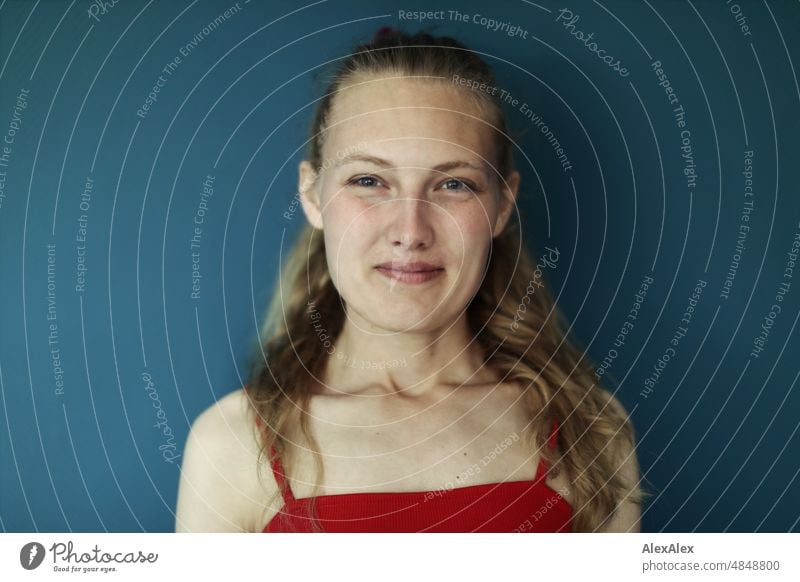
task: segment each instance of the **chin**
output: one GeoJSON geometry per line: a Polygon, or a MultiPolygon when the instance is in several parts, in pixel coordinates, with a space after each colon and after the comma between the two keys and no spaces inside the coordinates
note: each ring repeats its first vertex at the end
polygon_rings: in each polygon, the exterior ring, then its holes
{"type": "Polygon", "coordinates": [[[426,331],[430,328],[434,328],[436,323],[434,319],[431,315],[429,309],[403,309],[402,304],[395,304],[389,312],[385,303],[369,309],[367,313],[379,314],[377,317],[367,318],[371,325],[390,333],[400,333],[408,331],[426,331]]]}
{"type": "Polygon", "coordinates": [[[430,310],[430,308],[420,309],[421,310],[407,311],[399,314],[395,317],[389,318],[385,318],[386,322],[391,324],[399,330],[403,330],[417,332],[431,332],[443,329],[453,324],[458,318],[458,313],[444,313],[430,310]]]}

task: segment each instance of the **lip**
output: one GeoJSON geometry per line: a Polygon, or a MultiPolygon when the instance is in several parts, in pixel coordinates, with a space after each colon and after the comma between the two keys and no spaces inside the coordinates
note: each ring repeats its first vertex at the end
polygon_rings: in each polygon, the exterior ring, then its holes
{"type": "Polygon", "coordinates": [[[421,261],[409,261],[407,262],[393,261],[378,264],[376,268],[404,272],[421,272],[443,270],[443,268],[437,265],[421,261]]]}
{"type": "Polygon", "coordinates": [[[427,282],[441,276],[444,271],[443,267],[424,262],[415,261],[406,263],[392,262],[384,263],[376,266],[375,268],[381,275],[398,282],[412,284],[418,284],[427,282]]]}

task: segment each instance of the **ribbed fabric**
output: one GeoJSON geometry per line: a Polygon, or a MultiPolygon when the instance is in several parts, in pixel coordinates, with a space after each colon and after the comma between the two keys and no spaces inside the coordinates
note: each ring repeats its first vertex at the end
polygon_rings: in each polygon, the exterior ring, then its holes
{"type": "MultiPolygon", "coordinates": [[[[568,502],[556,491],[545,483],[548,468],[546,460],[541,457],[534,480],[504,482],[452,488],[438,491],[359,493],[316,496],[316,520],[322,531],[327,532],[569,532],[573,510],[568,502]]],[[[285,479],[285,472],[273,446],[271,452],[272,468],[276,481],[283,491],[284,505],[263,529],[264,533],[291,532],[314,532],[308,506],[313,498],[295,499],[285,479]]],[[[549,441],[551,448],[556,446],[558,423],[555,418],[549,441]]]]}

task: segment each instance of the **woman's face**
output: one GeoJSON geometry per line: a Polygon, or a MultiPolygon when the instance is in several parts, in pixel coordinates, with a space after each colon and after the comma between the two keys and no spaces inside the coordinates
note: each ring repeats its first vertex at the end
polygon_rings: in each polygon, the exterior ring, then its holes
{"type": "Polygon", "coordinates": [[[484,123],[481,111],[464,91],[443,81],[403,78],[371,78],[367,78],[339,93],[334,100],[322,151],[322,170],[317,176],[308,161],[300,164],[300,187],[305,214],[314,227],[323,230],[329,269],[333,282],[348,307],[348,318],[371,332],[426,331],[449,325],[463,312],[483,281],[492,238],[500,234],[513,210],[519,179],[516,171],[504,181],[498,176],[496,144],[490,126],[484,123]]]}

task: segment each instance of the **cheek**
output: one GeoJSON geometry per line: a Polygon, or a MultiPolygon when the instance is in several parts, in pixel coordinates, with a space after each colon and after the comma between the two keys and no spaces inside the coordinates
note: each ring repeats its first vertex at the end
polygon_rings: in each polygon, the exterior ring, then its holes
{"type": "Polygon", "coordinates": [[[481,204],[475,204],[468,208],[461,209],[451,214],[452,218],[447,224],[448,228],[457,231],[448,238],[461,244],[468,253],[487,248],[491,241],[492,228],[490,222],[493,218],[481,204]]]}
{"type": "Polygon", "coordinates": [[[337,274],[348,268],[346,267],[359,257],[363,257],[368,235],[375,227],[369,216],[357,203],[340,196],[332,199],[330,203],[326,205],[323,211],[324,233],[328,265],[335,282],[340,279],[337,274]]]}
{"type": "Polygon", "coordinates": [[[484,272],[492,240],[490,227],[487,218],[479,204],[475,209],[454,215],[455,220],[449,221],[448,230],[444,235],[453,266],[459,271],[453,273],[458,282],[454,285],[454,292],[459,293],[458,289],[468,294],[472,293],[476,286],[480,285],[481,277],[486,276],[484,272]]]}

